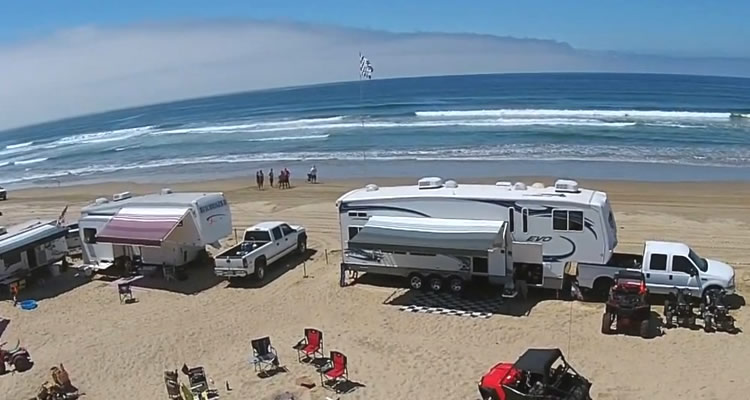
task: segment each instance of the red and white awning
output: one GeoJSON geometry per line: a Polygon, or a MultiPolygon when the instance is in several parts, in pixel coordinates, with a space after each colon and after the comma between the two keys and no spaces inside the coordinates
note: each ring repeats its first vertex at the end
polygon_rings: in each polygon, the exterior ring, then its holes
{"type": "Polygon", "coordinates": [[[190,209],[185,207],[146,208],[142,207],[124,207],[95,235],[97,242],[120,244],[160,247],[162,243],[169,235],[182,221],[190,209]]]}

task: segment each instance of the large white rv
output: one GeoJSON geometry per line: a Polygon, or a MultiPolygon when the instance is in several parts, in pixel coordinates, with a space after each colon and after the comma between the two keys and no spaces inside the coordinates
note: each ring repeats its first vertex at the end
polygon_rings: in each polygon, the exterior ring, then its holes
{"type": "Polygon", "coordinates": [[[41,268],[60,261],[64,258],[67,252],[66,237],[67,227],[55,221],[32,220],[25,223],[7,227],[0,227],[0,286],[5,286],[25,278],[36,269],[41,268]]]}
{"type": "Polygon", "coordinates": [[[83,208],[78,224],[84,264],[93,269],[106,269],[120,259],[133,261],[138,257],[143,265],[160,265],[179,266],[192,262],[208,244],[220,248],[219,241],[232,233],[232,222],[229,204],[222,193],[174,193],[167,188],[160,193],[134,197],[126,192],[114,195],[112,200],[100,198],[93,204],[83,208]]]}
{"type": "Polygon", "coordinates": [[[514,242],[537,243],[541,248],[543,264],[530,267],[529,285],[560,289],[562,285],[565,263],[569,261],[604,264],[608,262],[617,243],[615,220],[605,192],[579,188],[575,181],[559,180],[551,188],[540,184],[528,186],[522,183],[498,182],[494,185],[482,184],[459,184],[452,180],[445,181],[436,177],[420,179],[414,186],[379,187],[373,184],[346,193],[337,200],[344,264],[354,269],[360,264],[355,251],[349,251],[348,242],[358,234],[372,216],[410,217],[474,220],[497,220],[506,221],[514,242]]]}

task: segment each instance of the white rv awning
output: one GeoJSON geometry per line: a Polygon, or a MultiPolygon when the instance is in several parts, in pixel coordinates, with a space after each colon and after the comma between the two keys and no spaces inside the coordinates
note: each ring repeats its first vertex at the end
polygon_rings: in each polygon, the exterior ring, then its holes
{"type": "Polygon", "coordinates": [[[96,241],[118,244],[135,245],[158,247],[182,221],[189,209],[185,207],[124,207],[96,234],[96,241]]]}
{"type": "Polygon", "coordinates": [[[496,247],[500,248],[504,247],[503,235],[506,223],[502,221],[451,219],[397,217],[387,217],[375,216],[370,218],[363,228],[348,242],[349,248],[356,249],[417,252],[463,254],[469,255],[476,254],[486,254],[488,249],[496,247]]]}

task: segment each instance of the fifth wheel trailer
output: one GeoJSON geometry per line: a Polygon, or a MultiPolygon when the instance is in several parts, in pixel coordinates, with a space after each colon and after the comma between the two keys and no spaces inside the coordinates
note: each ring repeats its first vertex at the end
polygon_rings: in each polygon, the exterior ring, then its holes
{"type": "Polygon", "coordinates": [[[446,284],[452,292],[462,292],[465,282],[479,278],[492,284],[512,286],[513,268],[519,264],[542,265],[541,245],[537,243],[514,243],[505,221],[372,216],[348,242],[344,257],[344,268],[349,270],[396,276],[407,277],[412,288],[420,289],[425,285],[438,292],[446,284]]]}

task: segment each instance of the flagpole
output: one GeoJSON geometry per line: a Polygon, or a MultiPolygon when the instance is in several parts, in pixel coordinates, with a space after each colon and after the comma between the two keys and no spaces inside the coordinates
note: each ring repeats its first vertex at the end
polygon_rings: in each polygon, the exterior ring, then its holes
{"type": "MultiPolygon", "coordinates": [[[[363,135],[364,133],[364,117],[363,110],[364,112],[363,99],[363,74],[360,68],[359,79],[359,96],[360,114],[361,126],[363,129],[363,135]]],[[[366,145],[363,149],[363,163],[365,163],[365,170],[366,168],[366,145]]],[[[360,63],[362,58],[362,54],[360,51],[360,63]]]]}

